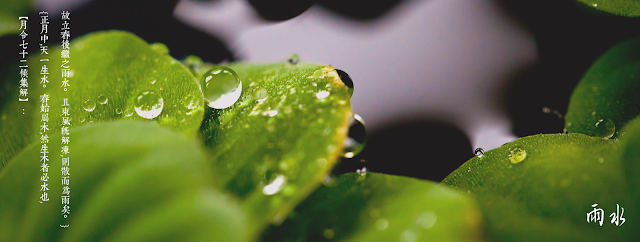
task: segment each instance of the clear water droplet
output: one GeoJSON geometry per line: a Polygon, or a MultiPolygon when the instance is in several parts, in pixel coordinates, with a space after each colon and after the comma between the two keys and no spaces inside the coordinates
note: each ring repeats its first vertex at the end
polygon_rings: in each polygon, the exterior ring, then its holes
{"type": "Polygon", "coordinates": [[[477,148],[476,150],[475,148],[474,155],[479,158],[483,157],[484,153],[484,150],[481,148],[477,148]]]}
{"type": "Polygon", "coordinates": [[[122,114],[122,110],[120,108],[116,108],[115,111],[116,114],[122,114]]]}
{"type": "Polygon", "coordinates": [[[348,89],[351,96],[353,94],[354,86],[354,85],[351,78],[350,77],[347,73],[339,69],[335,69],[339,76],[342,81],[348,89]]]}
{"type": "Polygon", "coordinates": [[[127,117],[131,117],[133,114],[133,110],[132,110],[128,108],[124,111],[125,116],[127,117]]]}
{"type": "Polygon", "coordinates": [[[108,100],[108,98],[104,95],[99,95],[97,101],[98,99],[98,103],[103,104],[101,105],[107,104],[108,100]]]}
{"type": "Polygon", "coordinates": [[[298,54],[292,54],[288,59],[288,63],[294,65],[298,64],[300,62],[300,58],[298,54]]]}
{"type": "Polygon", "coordinates": [[[508,155],[508,159],[509,159],[511,163],[516,164],[521,162],[526,159],[527,154],[525,150],[520,148],[510,148],[510,154],[508,155]]]}
{"type": "Polygon", "coordinates": [[[86,100],[83,104],[84,111],[85,110],[89,112],[93,112],[96,107],[96,103],[94,101],[90,100],[86,100]]]}
{"type": "Polygon", "coordinates": [[[164,44],[159,42],[155,42],[155,43],[150,44],[151,49],[158,53],[163,54],[168,54],[169,52],[169,51],[168,47],[164,44]]]}
{"type": "Polygon", "coordinates": [[[193,95],[189,95],[184,98],[183,103],[183,104],[186,109],[185,115],[191,115],[196,111],[200,110],[203,104],[203,100],[199,97],[193,95]]]}
{"type": "Polygon", "coordinates": [[[612,137],[615,133],[615,124],[609,119],[604,118],[606,119],[599,119],[595,124],[595,128],[594,132],[597,137],[601,137],[605,139],[608,139],[612,137]]]}
{"type": "Polygon", "coordinates": [[[366,176],[367,172],[367,168],[366,167],[362,167],[362,168],[356,170],[356,172],[358,175],[363,177],[366,176]]]}
{"type": "Polygon", "coordinates": [[[343,157],[347,158],[351,158],[360,153],[366,144],[366,132],[364,124],[364,120],[358,115],[354,114],[352,119],[350,121],[349,126],[348,137],[344,140],[343,145],[343,157]]]}
{"type": "Polygon", "coordinates": [[[600,157],[599,159],[598,157],[598,162],[600,163],[604,163],[605,159],[604,161],[604,158],[600,157]]]}
{"type": "Polygon", "coordinates": [[[258,103],[261,103],[265,101],[268,96],[268,93],[266,89],[262,88],[257,88],[257,89],[253,91],[252,96],[258,103]]]}
{"type": "Polygon", "coordinates": [[[155,84],[157,80],[156,79],[152,79],[151,81],[150,79],[150,84],[155,84]]]}
{"type": "Polygon", "coordinates": [[[286,176],[282,175],[283,174],[278,174],[270,183],[263,188],[263,194],[268,195],[272,195],[276,194],[282,190],[282,189],[286,184],[287,180],[286,176]]]}
{"type": "Polygon", "coordinates": [[[230,107],[237,102],[242,92],[242,83],[239,77],[232,69],[221,66],[216,66],[208,71],[202,76],[201,83],[203,94],[208,106],[215,109],[222,109],[230,107]]]}
{"type": "Polygon", "coordinates": [[[142,91],[134,100],[134,108],[137,114],[141,117],[147,119],[152,119],[158,117],[161,113],[164,106],[164,102],[162,96],[154,91],[142,91]]]}

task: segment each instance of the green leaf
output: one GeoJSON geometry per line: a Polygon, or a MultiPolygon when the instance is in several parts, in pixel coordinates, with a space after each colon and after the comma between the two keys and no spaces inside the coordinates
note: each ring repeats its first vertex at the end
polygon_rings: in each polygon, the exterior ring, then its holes
{"type": "Polygon", "coordinates": [[[8,241],[167,241],[186,240],[209,241],[211,237],[224,241],[246,241],[246,217],[236,201],[212,188],[212,175],[205,161],[205,155],[197,139],[189,139],[182,134],[148,123],[137,121],[117,121],[113,122],[88,125],[72,129],[69,159],[70,214],[65,219],[61,214],[61,159],[60,134],[52,135],[49,143],[48,202],[39,203],[41,195],[40,144],[33,144],[21,152],[0,174],[0,205],[8,209],[0,210],[0,237],[8,241]],[[59,227],[68,224],[68,229],[59,227]]]}
{"type": "Polygon", "coordinates": [[[554,134],[524,137],[493,150],[488,151],[481,157],[473,157],[441,182],[475,195],[482,211],[489,236],[498,241],[627,241],[635,228],[626,224],[620,227],[610,223],[609,215],[616,210],[616,203],[625,208],[624,216],[628,222],[639,217],[629,193],[633,186],[625,181],[618,150],[619,144],[614,140],[606,140],[579,134],[554,134]],[[587,213],[593,211],[592,204],[605,210],[604,223],[602,227],[586,220],[587,213]]]}
{"type": "MultiPolygon", "coordinates": [[[[0,164],[5,165],[7,161],[24,147],[39,138],[39,128],[42,124],[40,95],[46,94],[50,95],[48,118],[49,134],[60,132],[63,98],[68,98],[71,127],[95,122],[126,119],[131,120],[146,120],[142,115],[147,114],[149,118],[158,115],[153,121],[191,136],[196,135],[204,114],[204,107],[202,93],[194,76],[183,65],[166,54],[166,48],[158,48],[159,43],[151,46],[135,35],[120,31],[96,32],[76,39],[71,42],[69,63],[70,69],[69,86],[66,92],[62,86],[61,58],[61,48],[50,48],[47,62],[40,61],[43,56],[32,54],[28,60],[29,70],[29,102],[18,102],[18,87],[1,112],[3,121],[0,128],[3,134],[0,141],[3,148],[0,152],[0,164]],[[135,109],[137,96],[152,90],[164,100],[161,112],[139,112],[135,109]],[[49,82],[45,89],[41,83],[41,73],[42,65],[47,65],[49,82]]],[[[12,83],[17,83],[16,78],[20,77],[18,71],[5,78],[10,78],[12,83]]]]}
{"type": "Polygon", "coordinates": [[[475,202],[472,198],[453,190],[433,182],[398,176],[370,173],[364,175],[350,173],[339,176],[327,186],[320,187],[298,206],[281,226],[271,226],[263,236],[261,241],[321,241],[325,240],[342,241],[479,241],[482,237],[481,217],[475,202]]]}
{"type": "MultiPolygon", "coordinates": [[[[637,148],[640,147],[640,118],[636,118],[625,127],[625,134],[621,138],[621,158],[628,184],[640,184],[640,149],[637,148]]],[[[633,198],[636,203],[636,207],[640,207],[640,189],[632,189],[630,192],[633,198]]],[[[638,234],[639,238],[640,234],[638,234]]]]}
{"type": "Polygon", "coordinates": [[[640,91],[640,43],[640,37],[636,37],[616,45],[600,57],[588,70],[575,89],[571,97],[565,121],[566,130],[571,133],[583,133],[591,136],[606,137],[612,134],[611,130],[616,129],[612,137],[617,138],[625,124],[640,114],[640,91]]]}
{"type": "MultiPolygon", "coordinates": [[[[30,0],[0,0],[0,6],[3,6],[0,9],[0,37],[7,34],[19,34],[20,32],[21,22],[18,17],[28,16],[32,4],[30,0]]],[[[27,21],[28,25],[28,28],[32,28],[34,26],[40,27],[34,23],[40,23],[40,19],[31,19],[27,21]]]]}
{"type": "Polygon", "coordinates": [[[640,2],[633,0],[577,0],[586,6],[596,10],[614,14],[617,15],[629,17],[636,17],[640,16],[640,2]]]}
{"type": "MultiPolygon", "coordinates": [[[[347,124],[350,117],[350,110],[349,92],[332,67],[315,64],[301,64],[293,65],[282,63],[260,65],[239,63],[228,66],[240,76],[243,89],[239,100],[230,108],[219,110],[209,110],[201,129],[205,142],[212,152],[211,159],[219,186],[224,188],[240,197],[247,212],[253,215],[255,222],[251,231],[257,234],[271,222],[278,223],[301,201],[319,185],[323,177],[328,174],[341,154],[343,141],[347,134],[347,124]]],[[[200,75],[207,71],[205,67],[198,70],[200,75]]]]}

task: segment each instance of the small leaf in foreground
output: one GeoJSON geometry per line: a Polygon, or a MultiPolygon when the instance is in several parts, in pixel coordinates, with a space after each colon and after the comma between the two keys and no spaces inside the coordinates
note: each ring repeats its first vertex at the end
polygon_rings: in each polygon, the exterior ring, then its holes
{"type": "MultiPolygon", "coordinates": [[[[84,126],[72,129],[73,139],[69,159],[70,215],[65,219],[60,212],[62,208],[60,194],[62,190],[61,179],[60,143],[50,142],[49,180],[48,184],[50,201],[38,203],[41,193],[40,189],[42,173],[39,168],[40,144],[31,145],[13,159],[9,165],[0,174],[0,205],[9,209],[0,210],[0,237],[7,241],[209,241],[213,238],[223,241],[247,241],[246,216],[234,199],[215,190],[212,186],[212,175],[205,161],[205,155],[197,139],[189,139],[182,134],[153,124],[136,121],[118,121],[84,126]],[[69,228],[63,229],[59,226],[67,224],[69,228]]],[[[51,136],[52,140],[60,140],[61,134],[51,136]]]]}
{"type": "Polygon", "coordinates": [[[404,177],[370,172],[364,175],[349,173],[336,177],[332,183],[319,188],[297,207],[281,226],[272,225],[262,237],[262,241],[401,241],[407,242],[428,241],[480,241],[483,235],[479,210],[472,198],[453,190],[433,182],[404,177]]]}

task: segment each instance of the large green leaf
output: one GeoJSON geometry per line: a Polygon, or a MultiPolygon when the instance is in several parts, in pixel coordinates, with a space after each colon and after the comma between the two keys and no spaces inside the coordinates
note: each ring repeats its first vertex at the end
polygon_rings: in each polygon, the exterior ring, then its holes
{"type": "Polygon", "coordinates": [[[629,191],[634,188],[634,184],[627,184],[618,152],[619,144],[616,140],[606,140],[579,134],[554,134],[524,137],[496,149],[487,152],[481,157],[472,158],[443,180],[443,184],[452,186],[475,195],[483,213],[488,235],[498,241],[627,241],[635,228],[630,222],[639,217],[629,191]],[[593,211],[592,204],[605,211],[604,223],[601,227],[593,222],[586,222],[587,213],[593,211]],[[616,210],[617,203],[625,209],[624,217],[628,223],[619,227],[610,223],[609,215],[616,210]]]}
{"type": "MultiPolygon", "coordinates": [[[[347,133],[347,125],[350,114],[349,92],[332,67],[315,64],[301,64],[293,65],[286,63],[267,64],[263,65],[238,63],[228,66],[240,76],[243,89],[239,101],[227,109],[217,110],[209,109],[201,130],[205,142],[212,152],[211,159],[219,186],[223,187],[240,197],[247,212],[253,215],[255,223],[251,233],[258,233],[271,222],[278,223],[301,201],[319,185],[323,177],[330,172],[342,150],[342,145],[347,133]]],[[[205,68],[198,68],[199,76],[208,70],[205,68]]]]}
{"type": "Polygon", "coordinates": [[[475,202],[472,198],[453,190],[430,181],[423,181],[412,178],[372,173],[365,174],[348,173],[339,176],[327,186],[322,186],[301,203],[282,225],[270,227],[262,237],[262,241],[404,241],[480,241],[483,235],[480,214],[475,202]]]}
{"type": "MultiPolygon", "coordinates": [[[[181,64],[168,55],[162,44],[150,45],[135,35],[120,31],[107,31],[94,33],[75,39],[71,42],[69,64],[71,70],[67,92],[62,86],[61,62],[61,48],[50,48],[48,57],[32,54],[28,60],[29,70],[29,102],[18,102],[18,87],[11,93],[15,94],[1,110],[2,122],[0,126],[3,135],[0,139],[0,163],[4,166],[9,159],[24,147],[40,137],[38,130],[41,122],[40,95],[46,94],[50,95],[48,118],[49,134],[60,132],[63,98],[68,98],[71,127],[82,125],[87,123],[126,119],[133,120],[148,120],[139,114],[159,115],[151,120],[159,124],[190,135],[195,136],[202,120],[204,109],[202,93],[194,76],[181,64]],[[155,92],[163,99],[163,106],[160,112],[138,112],[135,107],[137,97],[149,91],[155,92]],[[47,65],[49,82],[45,89],[40,82],[41,77],[40,72],[43,64],[47,65]],[[40,58],[49,58],[49,62],[41,62],[40,58]]],[[[16,83],[20,76],[17,71],[6,78],[11,79],[10,83],[16,83]]]]}
{"type": "Polygon", "coordinates": [[[246,216],[235,200],[218,192],[212,187],[213,179],[200,144],[196,139],[189,139],[183,135],[154,124],[135,121],[118,121],[106,123],[94,124],[71,129],[72,140],[69,157],[70,189],[70,213],[66,219],[61,214],[61,180],[60,135],[52,135],[48,144],[50,161],[48,171],[49,202],[39,203],[41,193],[40,144],[34,144],[21,151],[0,174],[0,206],[7,208],[0,211],[0,238],[8,241],[208,241],[212,238],[222,241],[247,241],[246,216]],[[68,224],[68,229],[59,227],[68,224]]]}
{"type": "Polygon", "coordinates": [[[640,114],[640,67],[640,36],[626,41],[615,46],[600,57],[588,70],[575,89],[571,97],[565,121],[566,131],[601,137],[610,137],[617,138],[625,124],[640,114]]]}
{"type": "Polygon", "coordinates": [[[588,7],[601,11],[627,17],[640,17],[640,2],[636,0],[577,0],[588,7]]]}

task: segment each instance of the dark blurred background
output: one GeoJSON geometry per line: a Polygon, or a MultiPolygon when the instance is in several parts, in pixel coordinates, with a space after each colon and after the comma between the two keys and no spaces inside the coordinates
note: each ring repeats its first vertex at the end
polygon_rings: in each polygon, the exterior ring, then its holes
{"type": "MultiPolygon", "coordinates": [[[[353,110],[365,119],[368,139],[366,148],[356,157],[343,160],[335,173],[352,172],[365,166],[371,171],[402,175],[439,181],[473,155],[473,150],[479,147],[489,150],[520,137],[540,133],[560,133],[563,129],[566,110],[571,92],[585,71],[597,57],[617,42],[640,34],[640,20],[599,13],[570,0],[511,1],[505,0],[389,0],[375,1],[353,0],[226,0],[192,1],[112,0],[38,0],[36,9],[49,11],[52,26],[60,26],[59,11],[70,10],[73,37],[100,30],[119,29],[131,31],[149,42],[164,42],[175,58],[180,59],[192,54],[214,63],[237,61],[269,62],[284,61],[292,53],[298,53],[303,61],[329,64],[348,73],[354,81],[353,110]]],[[[9,37],[0,38],[2,46],[19,42],[9,37]]],[[[15,55],[2,55],[2,62],[15,61],[15,55]]],[[[36,11],[29,16],[39,20],[36,11]]]]}

